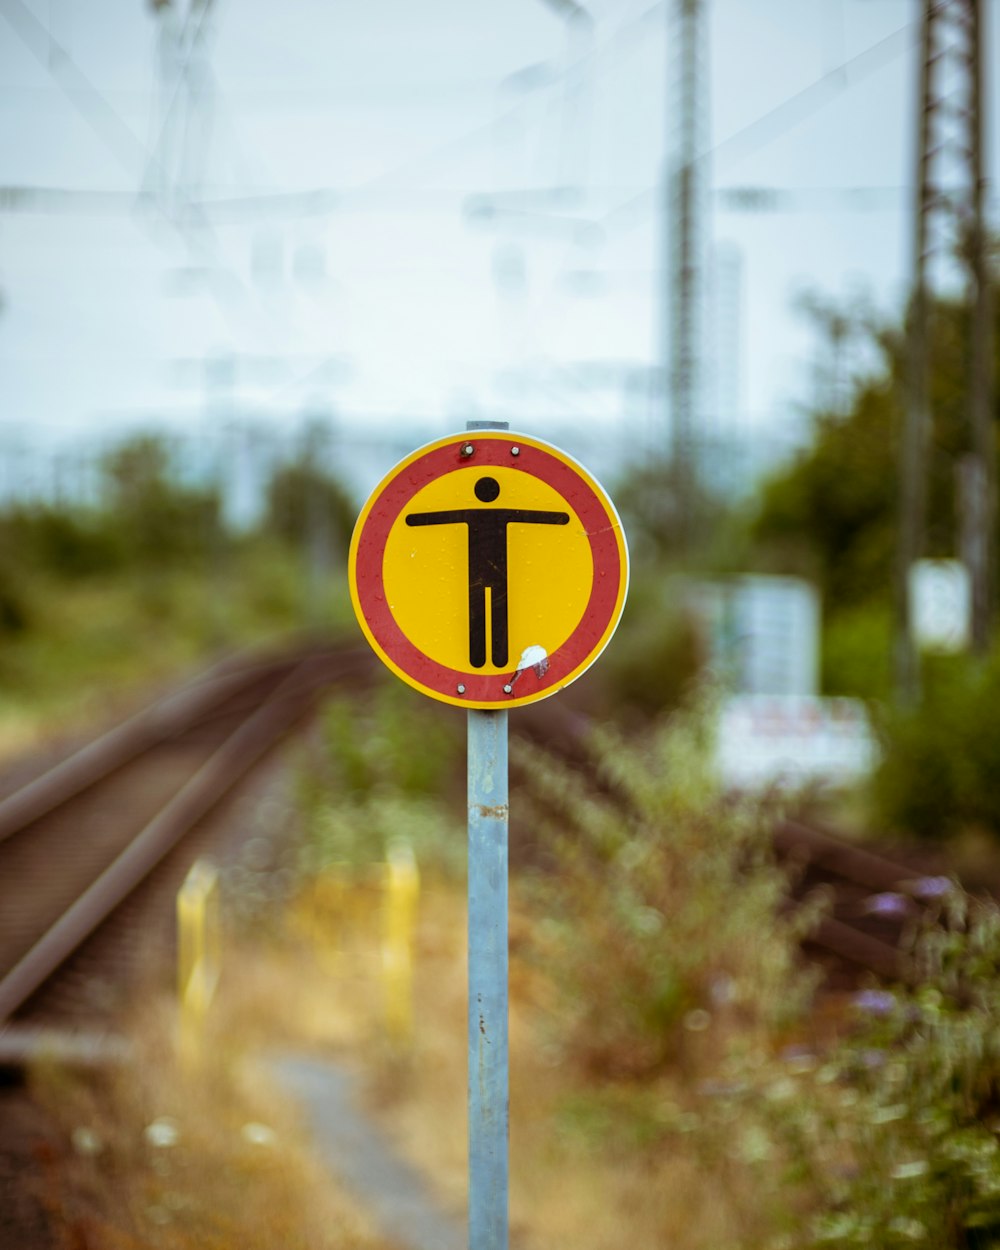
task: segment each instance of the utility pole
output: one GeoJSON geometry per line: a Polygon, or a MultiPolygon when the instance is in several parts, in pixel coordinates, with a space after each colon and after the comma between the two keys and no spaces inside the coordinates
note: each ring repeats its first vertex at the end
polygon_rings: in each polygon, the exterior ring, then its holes
{"type": "Polygon", "coordinates": [[[690,547],[699,483],[697,426],[701,383],[701,335],[704,306],[705,194],[705,121],[707,113],[704,78],[705,0],[674,0],[672,22],[668,21],[668,154],[664,184],[664,228],[663,305],[666,336],[666,407],[669,419],[678,529],[683,547],[690,547]],[[676,132],[671,142],[669,125],[676,118],[676,132]]]}
{"type": "Polygon", "coordinates": [[[920,695],[919,657],[911,619],[910,570],[924,554],[927,505],[928,452],[932,423],[930,398],[931,290],[949,250],[960,260],[971,317],[968,424],[970,451],[961,466],[961,556],[968,567],[972,586],[972,637],[975,653],[985,655],[992,638],[994,593],[992,572],[996,504],[990,287],[984,216],[983,109],[986,44],[982,28],[983,0],[921,0],[922,10],[910,294],[906,326],[902,433],[899,464],[900,481],[896,581],[895,677],[899,700],[913,704],[920,695]]]}
{"type": "Polygon", "coordinates": [[[913,246],[911,257],[911,289],[907,313],[904,370],[903,425],[900,447],[899,486],[900,509],[897,545],[895,662],[897,693],[902,702],[913,703],[919,695],[919,669],[910,611],[910,569],[923,553],[926,505],[926,463],[930,425],[926,269],[928,221],[931,206],[930,149],[934,71],[941,62],[935,44],[934,0],[923,0],[918,108],[919,126],[914,187],[913,246]]]}
{"type": "Polygon", "coordinates": [[[968,507],[975,539],[969,552],[973,591],[972,637],[975,654],[985,657],[991,646],[996,600],[994,567],[996,547],[996,452],[993,410],[994,378],[992,289],[984,206],[986,183],[984,164],[986,100],[985,71],[988,42],[983,28],[985,12],[984,0],[971,0],[968,6],[969,34],[966,52],[970,86],[969,127],[971,211],[968,233],[968,257],[972,311],[970,376],[970,409],[974,482],[968,507]]]}

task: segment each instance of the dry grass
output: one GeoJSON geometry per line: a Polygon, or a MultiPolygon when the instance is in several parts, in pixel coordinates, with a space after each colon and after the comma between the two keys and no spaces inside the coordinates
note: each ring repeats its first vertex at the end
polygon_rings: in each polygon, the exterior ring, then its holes
{"type": "MultiPolygon", "coordinates": [[[[531,921],[516,912],[512,919],[511,1016],[511,1234],[525,1250],[571,1245],[578,1250],[619,1250],[622,1245],[649,1247],[669,1245],[675,1250],[713,1250],[759,1245],[768,1231],[770,1216],[749,1173],[730,1163],[709,1162],[684,1133],[663,1130],[669,1122],[691,1123],[695,1063],[642,1088],[581,1086],[580,1077],[555,1060],[546,1042],[543,1019],[550,995],[543,976],[517,959],[518,934],[531,921]],[[648,1138],[621,1130],[630,1122],[654,1128],[648,1138]]],[[[403,1154],[425,1173],[447,1206],[462,1207],[466,1192],[466,1000],[465,901],[459,888],[440,886],[423,894],[417,949],[415,1035],[406,1057],[369,1042],[355,1053],[366,1069],[373,1111],[403,1154]]]]}
{"type": "MultiPolygon", "coordinates": [[[[0,762],[29,752],[53,737],[88,735],[117,711],[107,703],[111,697],[124,716],[135,702],[160,686],[172,686],[195,668],[205,667],[218,652],[274,640],[301,625],[301,592],[296,583],[295,565],[283,553],[269,548],[231,552],[223,568],[210,575],[200,566],[61,581],[36,573],[31,576],[31,624],[23,632],[3,634],[0,650],[0,762]]],[[[343,625],[343,612],[339,604],[330,603],[331,625],[343,625]]]]}
{"type": "MultiPolygon", "coordinates": [[[[146,997],[128,1029],[139,1050],[139,1063],[95,1080],[41,1067],[35,1074],[35,1088],[61,1128],[65,1149],[52,1173],[50,1199],[71,1247],[251,1250],[277,1247],[342,1250],[380,1250],[372,1225],[313,1158],[293,1108],[270,1086],[260,1056],[282,1049],[323,1055],[361,1068],[372,1113],[398,1148],[425,1176],[446,1209],[462,1210],[466,1193],[466,997],[465,900],[460,886],[437,883],[423,890],[416,947],[414,1035],[409,1047],[390,1046],[382,1033],[376,923],[361,923],[350,938],[325,931],[310,906],[293,909],[282,931],[229,950],[223,988],[211,1014],[203,1064],[191,1071],[178,1067],[174,1051],[175,1009],[166,993],[146,997]],[[173,1145],[154,1145],[157,1125],[177,1134],[173,1145]]],[[[572,1245],[577,1250],[618,1250],[623,1245],[693,1250],[733,1250],[765,1244],[771,1216],[749,1172],[729,1160],[709,1159],[677,1125],[692,1124],[698,1060],[642,1086],[587,1084],[546,1042],[545,1017],[555,999],[543,973],[517,958],[528,917],[515,911],[512,920],[511,1015],[511,1227],[520,1250],[572,1245]]]]}
{"type": "Polygon", "coordinates": [[[265,1072],[247,1041],[281,1036],[284,1030],[273,1026],[285,1013],[260,1013],[260,1003],[289,1004],[296,1017],[295,1035],[319,1034],[337,1019],[304,1012],[286,961],[280,978],[273,952],[263,951],[250,963],[240,960],[241,975],[218,1003],[199,1063],[180,1066],[175,1049],[176,1011],[167,994],[143,995],[143,1011],[125,1024],[137,1052],[137,1062],[87,1077],[42,1063],[32,1074],[32,1089],[54,1121],[63,1145],[47,1169],[47,1204],[68,1248],[196,1250],[388,1250],[365,1215],[335,1184],[313,1156],[292,1108],[268,1086],[265,1072]],[[248,1020],[244,1002],[251,992],[258,994],[254,1035],[248,1039],[239,1027],[248,1020]]]}

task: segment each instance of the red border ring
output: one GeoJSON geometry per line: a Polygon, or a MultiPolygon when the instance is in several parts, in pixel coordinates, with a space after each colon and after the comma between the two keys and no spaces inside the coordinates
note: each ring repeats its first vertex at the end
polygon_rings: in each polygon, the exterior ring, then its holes
{"type": "Polygon", "coordinates": [[[628,570],[624,533],[613,505],[602,489],[558,450],[518,433],[489,431],[454,436],[428,446],[393,469],[371,495],[352,536],[349,570],[355,609],[365,634],[384,662],[429,695],[460,706],[498,708],[547,697],[580,675],[599,654],[612,634],[624,604],[628,570]],[[505,674],[469,672],[442,665],[421,652],[404,634],[389,608],[383,580],[383,558],[389,534],[402,509],[422,487],[456,469],[468,467],[473,458],[462,454],[462,447],[472,444],[476,465],[522,470],[553,486],[572,507],[584,525],[590,543],[595,577],[580,623],[567,640],[548,657],[548,668],[541,676],[531,669],[505,674]],[[519,448],[517,457],[511,456],[511,444],[519,448]]]}

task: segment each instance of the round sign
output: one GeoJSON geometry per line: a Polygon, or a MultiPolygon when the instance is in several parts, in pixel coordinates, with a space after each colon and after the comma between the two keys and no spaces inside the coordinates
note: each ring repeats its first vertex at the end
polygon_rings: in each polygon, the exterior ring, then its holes
{"type": "Polygon", "coordinates": [[[607,644],[622,614],[628,583],[628,553],[620,519],[604,488],[567,454],[533,437],[492,430],[450,436],[425,446],[404,459],[381,482],[362,509],[353,534],[349,558],[350,594],[362,629],[381,660],[403,680],[429,696],[459,706],[492,709],[530,703],[556,693],[586,670],[607,644]]]}

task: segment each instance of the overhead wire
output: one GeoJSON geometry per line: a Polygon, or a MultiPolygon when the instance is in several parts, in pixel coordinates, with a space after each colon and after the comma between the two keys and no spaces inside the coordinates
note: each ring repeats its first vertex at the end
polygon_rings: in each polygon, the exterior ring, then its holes
{"type": "MultiPolygon", "coordinates": [[[[49,73],[70,101],[139,189],[134,195],[133,206],[137,209],[151,203],[185,249],[191,262],[203,268],[207,292],[231,330],[238,330],[237,308],[247,309],[249,302],[249,292],[239,275],[232,268],[217,262],[222,249],[200,202],[188,202],[182,218],[166,212],[164,206],[141,192],[143,170],[160,172],[158,158],[134,132],[108,100],[93,84],[63,46],[21,0],[0,0],[0,12],[26,48],[49,73]]],[[[212,0],[204,0],[194,38],[201,39],[212,0]]]]}
{"type": "MultiPolygon", "coordinates": [[[[699,160],[711,159],[714,164],[739,161],[785,134],[848,89],[883,67],[912,46],[918,32],[917,22],[906,23],[872,45],[838,65],[717,143],[705,149],[699,156],[699,160]]],[[[630,229],[654,209],[658,188],[651,188],[610,209],[600,221],[608,229],[630,229]]]]}
{"type": "MultiPolygon", "coordinates": [[[[703,152],[701,158],[710,157],[715,162],[735,162],[767,145],[905,51],[915,36],[917,23],[909,22],[837,66],[703,152]]],[[[251,197],[248,203],[260,209],[285,203],[290,210],[298,203],[307,213],[335,212],[373,192],[396,189],[414,178],[421,179],[434,165],[451,160],[462,149],[477,142],[522,110],[520,101],[505,112],[395,167],[351,187],[326,188],[251,197]]],[[[650,188],[613,207],[599,221],[613,229],[631,214],[647,215],[652,207],[657,188],[650,188]]],[[[567,68],[574,71],[612,49],[621,36],[620,29],[600,46],[567,68]]],[[[660,2],[643,11],[630,25],[643,24],[664,7],[660,2]]],[[[233,199],[218,205],[238,211],[240,201],[233,199]]]]}
{"type": "MultiPolygon", "coordinates": [[[[738,160],[790,130],[807,116],[905,50],[907,40],[916,30],[912,21],[836,67],[701,154],[717,160],[738,160]]],[[[386,189],[425,175],[429,167],[447,161],[471,143],[475,143],[520,110],[520,102],[502,114],[457,135],[407,161],[351,187],[331,188],[248,197],[249,202],[262,209],[269,201],[293,203],[296,199],[326,201],[321,211],[333,211],[342,206],[344,199],[386,189]]],[[[106,100],[86,78],[64,50],[54,45],[67,72],[73,76],[93,113],[89,120],[131,173],[120,152],[126,145],[136,159],[156,160],[155,152],[151,154],[106,100]]],[[[46,56],[39,44],[51,47],[47,31],[19,0],[0,0],[0,10],[39,61],[45,64],[46,56]]],[[[613,51],[630,30],[643,26],[664,7],[659,0],[610,36],[605,42],[566,68],[573,72],[613,51]]],[[[612,221],[641,205],[645,207],[653,190],[642,192],[610,210],[604,220],[612,221]]],[[[210,3],[203,6],[196,37],[201,39],[210,3]]],[[[170,107],[175,107],[181,89],[177,83],[170,107]]],[[[209,204],[191,204],[192,210],[212,208],[209,204]]],[[[224,201],[227,207],[237,208],[237,199],[224,201]]]]}
{"type": "Polygon", "coordinates": [[[66,50],[20,0],[0,0],[0,13],[23,44],[41,65],[50,71],[60,87],[105,145],[125,172],[134,177],[138,165],[148,156],[147,149],[120,115],[86,77],[66,50]]]}
{"type": "MultiPolygon", "coordinates": [[[[300,200],[308,213],[338,211],[348,198],[362,197],[367,193],[394,189],[425,176],[436,165],[449,162],[469,145],[478,143],[499,125],[513,118],[522,108],[521,100],[502,113],[352,187],[324,188],[247,197],[248,207],[274,208],[284,201],[290,209],[300,200]]],[[[92,116],[84,115],[106,145],[112,147],[126,172],[135,173],[131,160],[145,165],[157,161],[156,152],[163,140],[162,128],[153,153],[137,136],[33,14],[18,0],[0,0],[0,10],[39,62],[47,67],[51,49],[55,51],[94,111],[92,116]],[[129,148],[129,161],[118,149],[129,148]]],[[[621,44],[636,34],[664,8],[664,0],[659,0],[619,27],[602,44],[566,66],[566,72],[575,72],[601,57],[619,52],[621,44]]],[[[178,73],[168,112],[177,106],[182,73],[178,73]]],[[[201,39],[210,4],[205,5],[195,35],[201,39]]],[[[188,206],[193,213],[211,209],[213,204],[193,202],[188,206]]],[[[57,79],[61,88],[83,112],[82,103],[57,79]]],[[[232,197],[222,202],[227,209],[238,209],[238,200],[232,197]]]]}
{"type": "MultiPolygon", "coordinates": [[[[718,161],[739,160],[778,137],[902,52],[916,25],[908,23],[869,48],[846,61],[706,151],[718,161]]],[[[65,74],[72,80],[73,86],[60,85],[124,167],[131,172],[133,160],[156,161],[157,151],[150,153],[113,108],[19,0],[0,0],[0,10],[37,59],[46,65],[54,49],[65,74]]],[[[496,117],[352,188],[345,189],[346,199],[407,187],[426,178],[435,167],[449,162],[522,108],[520,101],[500,117],[496,117]]],[[[602,56],[618,53],[632,28],[642,29],[663,10],[663,2],[653,4],[568,69],[577,70],[588,62],[595,65],[602,56]]],[[[611,209],[601,222],[616,229],[632,214],[648,212],[655,192],[646,191],[611,209]]],[[[344,206],[340,195],[327,191],[317,206],[320,212],[332,212],[344,206]]],[[[287,196],[250,196],[246,207],[264,207],[269,200],[293,202],[294,193],[287,196]]],[[[189,207],[193,214],[211,211],[211,205],[192,203],[189,207]]],[[[204,5],[197,32],[201,38],[209,4],[204,5]]],[[[181,89],[179,76],[169,108],[175,107],[181,89]]]]}

